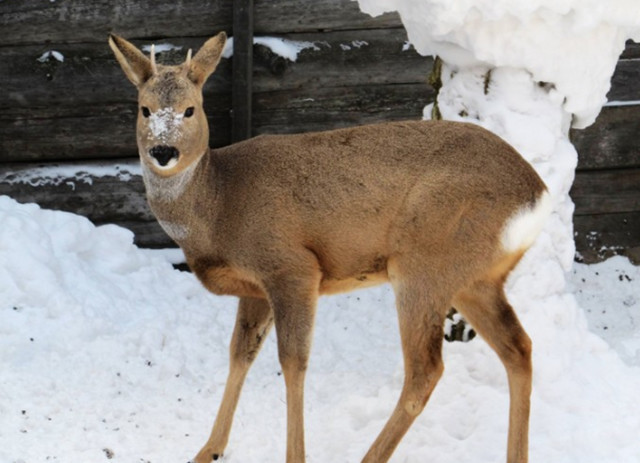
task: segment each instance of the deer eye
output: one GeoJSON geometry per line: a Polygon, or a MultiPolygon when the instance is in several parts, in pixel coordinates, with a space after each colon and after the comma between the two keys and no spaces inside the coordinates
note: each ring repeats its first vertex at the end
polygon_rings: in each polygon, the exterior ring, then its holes
{"type": "Polygon", "coordinates": [[[141,107],[142,115],[146,118],[148,118],[150,115],[150,110],[146,107],[141,107]]]}
{"type": "Polygon", "coordinates": [[[193,116],[194,112],[194,107],[188,107],[185,111],[184,113],[184,117],[188,117],[186,118],[193,116]]]}

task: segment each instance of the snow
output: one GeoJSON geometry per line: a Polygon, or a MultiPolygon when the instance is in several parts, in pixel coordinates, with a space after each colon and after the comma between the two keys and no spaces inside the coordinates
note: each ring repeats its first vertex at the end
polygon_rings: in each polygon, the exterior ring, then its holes
{"type": "Polygon", "coordinates": [[[409,40],[421,55],[438,55],[451,65],[459,68],[476,66],[526,69],[536,82],[552,82],[564,101],[563,106],[567,112],[574,115],[574,127],[583,128],[591,124],[605,102],[614,68],[628,38],[640,41],[640,3],[636,0],[535,0],[531,1],[489,0],[358,0],[361,10],[374,15],[397,10],[407,31],[409,40]]]}
{"type": "Polygon", "coordinates": [[[162,144],[167,144],[179,138],[181,133],[180,128],[182,124],[184,116],[184,112],[177,112],[171,107],[166,107],[150,113],[148,126],[154,138],[159,140],[162,144]]]}
{"type": "Polygon", "coordinates": [[[68,183],[83,182],[91,185],[94,178],[101,178],[107,176],[115,177],[122,181],[129,181],[132,176],[141,176],[141,167],[138,161],[132,162],[122,162],[114,164],[104,165],[86,165],[73,163],[69,164],[44,166],[11,171],[7,169],[0,173],[0,182],[11,184],[28,184],[32,186],[57,185],[64,183],[68,183]]]}
{"type": "Polygon", "coordinates": [[[640,367],[640,298],[640,266],[630,266],[628,260],[620,256],[615,256],[602,263],[590,265],[576,265],[572,271],[572,275],[569,281],[569,290],[574,293],[581,306],[585,311],[590,330],[596,332],[613,347],[625,363],[640,367]]]}
{"type": "Polygon", "coordinates": [[[149,53],[151,52],[151,47],[153,46],[156,53],[160,53],[168,51],[177,50],[182,50],[183,47],[169,43],[161,43],[159,44],[149,44],[142,46],[142,51],[149,53]]]}
{"type": "MultiPolygon", "coordinates": [[[[295,41],[276,37],[262,36],[257,36],[253,38],[253,43],[262,45],[270,49],[275,54],[294,62],[296,61],[299,53],[306,49],[319,50],[317,43],[306,41],[295,41]]],[[[222,57],[227,59],[233,57],[233,37],[229,37],[225,45],[223,52],[222,57]]],[[[352,46],[361,46],[367,43],[360,43],[357,45],[352,46]]]]}
{"type": "MultiPolygon", "coordinates": [[[[0,198],[0,363],[0,461],[10,463],[53,461],[175,462],[189,460],[206,440],[223,390],[227,367],[227,345],[235,317],[235,299],[208,294],[191,274],[174,270],[168,261],[180,261],[180,251],[152,251],[135,248],[131,232],[113,225],[95,227],[85,218],[68,213],[43,210],[32,204],[22,205],[5,196],[0,198]]],[[[534,341],[534,385],[531,427],[531,461],[571,462],[640,461],[640,416],[635,412],[640,381],[640,312],[637,292],[640,270],[619,256],[597,266],[577,265],[571,281],[582,308],[570,307],[572,300],[560,297],[519,315],[534,341]]],[[[306,393],[308,461],[359,461],[393,409],[402,383],[402,364],[392,293],[388,285],[364,291],[321,299],[306,393]]],[[[468,344],[445,343],[445,373],[426,409],[403,440],[391,461],[399,462],[422,461],[456,462],[473,454],[476,462],[502,461],[505,449],[508,399],[506,376],[493,351],[478,337],[468,344]]],[[[271,334],[246,383],[225,461],[234,462],[285,461],[285,391],[276,352],[275,337],[271,334]]],[[[553,275],[536,275],[536,286],[553,286],[553,275]]],[[[526,298],[529,288],[516,293],[526,298]]]]}
{"type": "Polygon", "coordinates": [[[344,51],[348,51],[354,49],[352,48],[356,48],[358,49],[364,46],[368,46],[369,44],[368,42],[359,40],[355,40],[349,43],[342,43],[340,44],[340,48],[344,51]]]}
{"type": "Polygon", "coordinates": [[[50,50],[43,53],[37,60],[38,61],[44,63],[51,60],[52,59],[56,60],[60,62],[64,62],[64,56],[63,54],[59,52],[54,50],[50,50]]]}
{"type": "Polygon", "coordinates": [[[640,105],[640,100],[619,101],[613,100],[608,102],[603,106],[608,107],[633,106],[640,105]]]}

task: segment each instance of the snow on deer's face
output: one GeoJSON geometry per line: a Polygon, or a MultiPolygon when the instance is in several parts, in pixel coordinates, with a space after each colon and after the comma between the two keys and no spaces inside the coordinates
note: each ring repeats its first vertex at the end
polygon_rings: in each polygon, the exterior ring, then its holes
{"type": "Polygon", "coordinates": [[[137,142],[141,158],[153,171],[162,176],[170,175],[182,171],[203,155],[207,150],[209,133],[207,120],[202,107],[202,98],[200,88],[187,78],[181,67],[161,67],[157,74],[150,78],[139,91],[139,110],[137,124],[137,142]]]}
{"type": "Polygon", "coordinates": [[[197,161],[208,149],[209,130],[207,120],[202,107],[202,87],[219,62],[226,39],[226,34],[222,32],[207,41],[192,59],[190,50],[185,62],[178,66],[168,66],[156,65],[153,47],[150,60],[131,43],[115,35],[110,36],[109,43],[126,76],[139,90],[139,109],[137,123],[137,142],[141,160],[151,171],[160,176],[165,177],[182,172],[197,161]]]}

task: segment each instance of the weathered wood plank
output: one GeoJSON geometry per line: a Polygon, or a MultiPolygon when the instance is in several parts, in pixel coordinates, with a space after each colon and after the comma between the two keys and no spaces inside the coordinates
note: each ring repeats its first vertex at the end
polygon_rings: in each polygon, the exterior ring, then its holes
{"type": "MultiPolygon", "coordinates": [[[[128,103],[122,103],[71,107],[61,106],[25,108],[0,108],[0,158],[2,162],[23,161],[48,161],[79,159],[101,159],[136,156],[135,123],[137,112],[137,104],[133,101],[128,103]]],[[[212,146],[221,146],[230,144],[229,95],[206,99],[205,108],[212,128],[210,142],[212,146]]]]}
{"type": "MultiPolygon", "coordinates": [[[[105,44],[74,44],[60,49],[66,58],[64,63],[56,62],[40,63],[35,59],[43,52],[41,47],[21,47],[25,53],[11,49],[5,59],[12,65],[0,69],[0,75],[7,83],[7,92],[0,93],[0,128],[5,136],[0,144],[0,152],[5,160],[78,159],[131,156],[135,154],[134,128],[136,91],[125,78],[105,44]]],[[[297,63],[288,63],[289,68],[278,77],[257,57],[256,91],[265,91],[277,88],[312,88],[345,85],[361,85],[366,82],[387,83],[421,82],[430,69],[431,59],[419,57],[414,51],[401,52],[405,34],[400,28],[389,31],[362,31],[369,45],[353,46],[359,34],[351,31],[326,34],[329,39],[320,51],[302,52],[297,63]],[[398,72],[388,74],[384,59],[398,72]]],[[[224,60],[205,88],[205,104],[213,131],[212,147],[229,143],[229,98],[231,65],[228,60],[224,60]]],[[[183,61],[186,48],[198,48],[205,38],[185,38],[169,42],[182,49],[159,53],[160,62],[175,63],[183,61]]],[[[297,35],[290,37],[294,40],[320,41],[323,35],[297,35]]],[[[416,110],[394,118],[416,117],[416,110]]],[[[349,124],[361,123],[355,115],[350,115],[349,124]]],[[[313,130],[298,124],[292,131],[313,130]]],[[[262,57],[273,58],[273,53],[263,51],[262,57]]],[[[391,95],[397,90],[391,86],[391,95]]]]}
{"type": "Polygon", "coordinates": [[[0,130],[3,135],[0,139],[0,157],[4,162],[19,161],[52,160],[82,158],[101,158],[131,156],[136,154],[136,145],[134,129],[137,106],[132,104],[115,104],[98,107],[83,107],[69,108],[61,107],[0,109],[0,130]]]}
{"type": "Polygon", "coordinates": [[[640,169],[622,169],[618,170],[596,171],[584,171],[578,172],[571,190],[570,194],[575,204],[575,216],[586,215],[620,213],[640,211],[640,169]]]}
{"type": "Polygon", "coordinates": [[[350,0],[317,0],[311,1],[289,0],[255,0],[255,34],[272,33],[279,33],[355,29],[367,29],[393,27],[401,27],[402,23],[397,13],[387,13],[374,18],[360,11],[357,2],[350,0]]]}
{"type": "MultiPolygon", "coordinates": [[[[134,102],[110,105],[67,108],[59,107],[36,109],[0,109],[0,129],[4,135],[0,141],[0,154],[4,161],[11,161],[113,158],[136,155],[134,126],[137,108],[134,102]]],[[[414,119],[421,117],[423,106],[433,100],[433,90],[425,84],[388,85],[306,89],[302,90],[261,93],[255,95],[254,127],[255,133],[290,133],[325,129],[387,120],[414,119]]],[[[228,100],[205,98],[205,106],[212,130],[211,146],[221,146],[230,142],[230,132],[228,111],[210,104],[228,107],[228,100]]]]}
{"type": "MultiPolygon", "coordinates": [[[[210,36],[222,30],[229,32],[232,21],[232,2],[223,0],[183,0],[179,2],[159,2],[152,0],[97,0],[93,1],[73,0],[50,2],[40,0],[0,1],[0,46],[27,44],[56,43],[104,42],[109,32],[114,32],[129,38],[166,38],[186,36],[210,36]]],[[[349,0],[316,0],[312,1],[288,0],[260,0],[255,2],[255,34],[263,34],[329,30],[362,29],[402,26],[398,14],[390,13],[374,18],[359,11],[357,2],[349,0]]]]}
{"type": "Polygon", "coordinates": [[[640,101],[640,58],[634,59],[622,59],[618,61],[616,68],[611,81],[611,88],[607,96],[608,101],[612,102],[623,101],[621,102],[632,101],[640,101]]]}
{"type": "Polygon", "coordinates": [[[261,93],[254,95],[254,133],[292,133],[321,130],[375,122],[408,119],[418,119],[422,117],[422,110],[425,105],[432,101],[435,95],[433,89],[425,84],[399,84],[395,85],[379,85],[348,87],[305,89],[301,90],[261,93]]]}
{"type": "Polygon", "coordinates": [[[627,168],[640,166],[640,106],[620,106],[604,108],[593,125],[583,130],[571,130],[571,139],[579,154],[578,169],[627,168]]]}
{"type": "Polygon", "coordinates": [[[588,263],[600,261],[614,254],[622,254],[639,256],[640,242],[640,211],[627,213],[574,216],[574,226],[576,247],[579,259],[588,263]]]}
{"type": "Polygon", "coordinates": [[[412,47],[403,52],[406,40],[406,31],[402,28],[389,29],[346,31],[338,31],[323,33],[287,34],[286,39],[307,46],[299,54],[295,62],[273,54],[269,49],[260,45],[255,45],[254,56],[254,92],[258,93],[278,90],[380,84],[425,83],[433,65],[433,58],[420,56],[412,47]]]}
{"type": "Polygon", "coordinates": [[[231,25],[232,11],[232,2],[221,0],[183,0],[179,2],[160,2],[152,0],[96,0],[89,2],[81,0],[70,0],[53,2],[37,0],[0,1],[0,46],[23,44],[56,43],[101,42],[106,41],[108,33],[114,32],[129,38],[144,38],[184,36],[203,36],[212,35],[221,30],[229,30],[231,25]]]}
{"type": "MultiPolygon", "coordinates": [[[[407,36],[403,28],[394,29],[349,31],[302,34],[287,34],[285,38],[292,41],[313,43],[316,47],[303,50],[295,63],[274,54],[264,46],[254,46],[254,92],[292,89],[311,86],[351,86],[368,84],[425,82],[432,65],[432,58],[419,56],[413,49],[402,51],[407,36]]],[[[0,93],[0,107],[98,104],[136,100],[136,90],[125,78],[105,41],[101,43],[11,47],[7,49],[0,49],[0,58],[4,64],[0,69],[0,80],[5,91],[0,93]],[[52,58],[44,63],[37,61],[42,54],[53,48],[65,56],[63,64],[52,58]]],[[[176,49],[157,53],[158,62],[174,65],[184,60],[188,48],[198,49],[208,37],[196,37],[154,41],[173,45],[176,49]]],[[[205,86],[205,97],[230,92],[232,83],[230,61],[224,58],[205,86]]],[[[134,41],[137,46],[149,46],[153,41],[134,41]]]]}
{"type": "Polygon", "coordinates": [[[620,59],[631,59],[640,58],[640,43],[631,40],[627,40],[625,49],[621,55],[620,59]]]}
{"type": "MultiPolygon", "coordinates": [[[[0,94],[0,108],[17,107],[29,108],[58,105],[74,106],[81,105],[93,105],[97,106],[107,103],[119,103],[127,101],[136,102],[137,93],[135,87],[126,79],[105,40],[99,43],[87,44],[66,44],[25,46],[0,48],[0,80],[2,87],[0,94]],[[64,63],[51,58],[44,62],[37,61],[45,52],[52,49],[59,51],[64,57],[64,63]]],[[[188,48],[197,50],[208,37],[197,37],[155,41],[156,44],[169,44],[176,48],[158,53],[157,61],[164,64],[176,64],[185,60],[188,48]]],[[[231,66],[229,60],[223,59],[217,70],[210,78],[205,87],[205,96],[216,99],[216,95],[231,93],[231,66]]],[[[134,41],[139,48],[154,43],[151,41],[134,41]]]]}

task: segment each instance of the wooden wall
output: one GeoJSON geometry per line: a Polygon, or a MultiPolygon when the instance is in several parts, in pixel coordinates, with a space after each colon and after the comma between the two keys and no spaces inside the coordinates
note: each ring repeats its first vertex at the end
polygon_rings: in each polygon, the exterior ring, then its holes
{"type": "Polygon", "coordinates": [[[640,263],[640,44],[629,42],[619,61],[613,77],[611,89],[608,95],[609,104],[603,108],[594,125],[584,130],[572,130],[571,138],[579,153],[578,170],[571,194],[575,203],[574,224],[576,239],[576,247],[586,261],[594,261],[616,253],[627,254],[635,263],[640,263]]]}
{"type": "MultiPolygon", "coordinates": [[[[106,42],[108,32],[118,33],[140,46],[167,42],[182,49],[159,53],[158,61],[172,64],[183,60],[188,48],[196,49],[210,36],[223,29],[232,36],[232,1],[214,0],[153,1],[103,0],[88,2],[76,0],[0,2],[0,194],[7,194],[22,202],[35,201],[44,207],[73,211],[87,216],[97,223],[115,222],[134,230],[139,245],[164,246],[171,244],[148,211],[136,161],[135,133],[136,92],[122,74],[106,42]],[[37,59],[52,49],[64,55],[63,63],[51,58],[42,63],[37,59]]],[[[390,13],[374,19],[360,12],[356,2],[348,0],[255,0],[254,35],[285,37],[290,40],[315,43],[315,49],[303,49],[295,63],[278,56],[263,46],[253,46],[253,133],[288,133],[332,128],[378,121],[420,118],[423,106],[434,100],[435,92],[425,81],[434,63],[411,50],[402,51],[407,36],[397,15],[390,13]]],[[[590,260],[598,256],[600,247],[640,248],[640,104],[606,107],[593,127],[571,133],[580,154],[580,164],[573,191],[578,249],[590,260]]],[[[212,129],[212,146],[223,146],[231,141],[231,61],[223,60],[205,88],[205,106],[212,129]]],[[[640,100],[640,46],[631,43],[620,60],[609,99],[627,102],[640,100]]]]}

